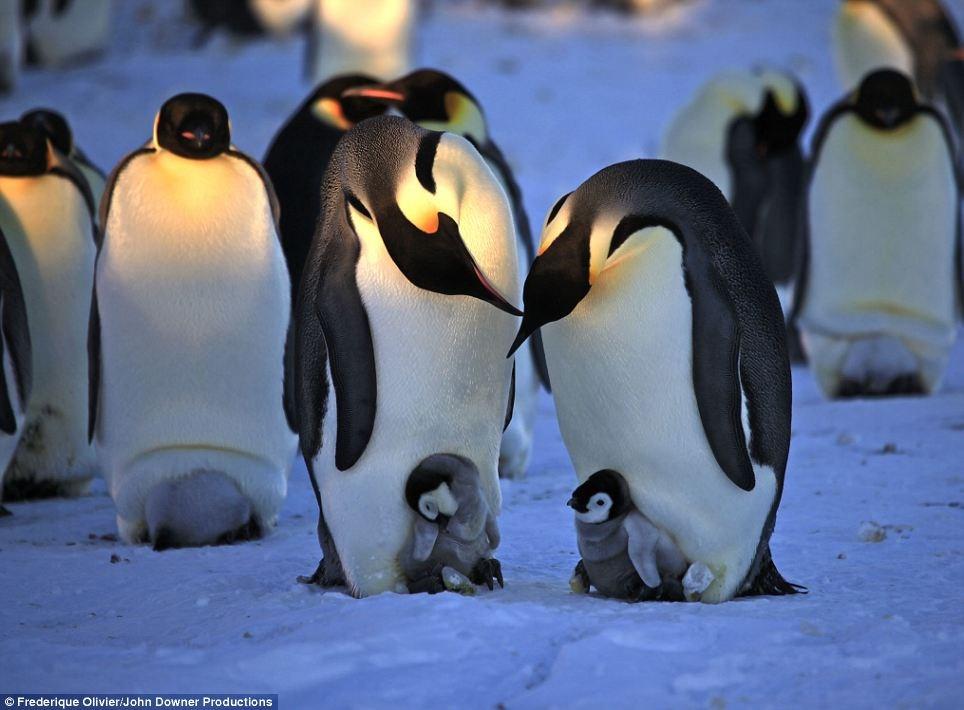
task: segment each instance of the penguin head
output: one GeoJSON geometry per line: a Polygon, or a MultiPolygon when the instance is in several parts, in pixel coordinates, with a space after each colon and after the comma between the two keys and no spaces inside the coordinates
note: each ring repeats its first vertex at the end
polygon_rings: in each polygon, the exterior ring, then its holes
{"type": "Polygon", "coordinates": [[[183,158],[194,159],[209,159],[222,154],[230,148],[230,125],[227,110],[219,101],[207,95],[196,93],[183,93],[168,99],[159,110],[155,126],[155,139],[157,146],[183,158]]]}
{"type": "Polygon", "coordinates": [[[913,83],[909,76],[893,69],[880,69],[867,74],[860,84],[853,100],[854,110],[863,121],[876,128],[884,130],[893,130],[905,124],[913,118],[919,107],[913,83]]]}
{"type": "Polygon", "coordinates": [[[66,156],[72,155],[73,147],[73,138],[71,129],[64,116],[52,110],[43,108],[37,108],[21,115],[21,122],[37,129],[44,133],[55,149],[66,156]]]}
{"type": "Polygon", "coordinates": [[[392,261],[413,286],[440,294],[469,296],[486,302],[517,317],[523,314],[509,300],[517,289],[517,261],[511,212],[504,193],[482,157],[470,143],[458,136],[423,130],[402,117],[385,116],[368,119],[345,134],[332,160],[341,174],[344,204],[352,229],[364,245],[371,238],[379,238],[392,261]]]}
{"type": "Polygon", "coordinates": [[[346,94],[350,90],[377,84],[377,79],[363,74],[343,74],[334,77],[320,84],[311,95],[306,103],[306,107],[315,118],[332,127],[342,130],[347,130],[361,121],[384,113],[388,109],[386,104],[346,94]]]}
{"type": "Polygon", "coordinates": [[[618,517],[626,512],[632,503],[625,479],[614,470],[605,469],[596,472],[574,490],[567,504],[573,510],[578,521],[593,524],[598,524],[618,517]]]}
{"type": "Polygon", "coordinates": [[[47,170],[48,156],[48,141],[45,133],[37,128],[19,121],[0,123],[0,175],[15,176],[35,176],[44,174],[47,170]]]}
{"type": "Polygon", "coordinates": [[[406,485],[405,496],[409,507],[427,521],[438,523],[444,529],[449,520],[458,511],[459,505],[451,489],[454,478],[465,468],[477,472],[473,464],[463,457],[450,454],[437,454],[424,459],[410,474],[406,485]]]}
{"type": "Polygon", "coordinates": [[[761,157],[784,152],[796,146],[801,133],[809,117],[809,108],[805,93],[800,85],[787,77],[781,76],[782,85],[770,86],[765,89],[761,108],[752,119],[756,143],[757,153],[761,157]]]}
{"type": "Polygon", "coordinates": [[[346,92],[347,96],[361,98],[393,107],[410,120],[427,129],[455,133],[466,138],[478,146],[485,144],[488,140],[487,124],[481,107],[473,95],[459,82],[447,73],[432,69],[420,69],[388,83],[350,89],[346,92]]]}

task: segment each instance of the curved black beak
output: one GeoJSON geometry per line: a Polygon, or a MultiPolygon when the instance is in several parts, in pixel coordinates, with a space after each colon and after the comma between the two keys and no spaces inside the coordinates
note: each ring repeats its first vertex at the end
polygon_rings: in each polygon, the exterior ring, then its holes
{"type": "Polygon", "coordinates": [[[575,508],[577,504],[577,500],[573,497],[569,497],[571,498],[567,501],[566,505],[571,508],[575,508]]]}
{"type": "Polygon", "coordinates": [[[524,304],[523,320],[516,337],[506,356],[510,358],[529,337],[545,324],[559,320],[569,315],[588,293],[591,286],[589,279],[589,243],[590,229],[581,227],[577,224],[569,224],[556,239],[533,263],[525,283],[523,296],[524,304]]]}

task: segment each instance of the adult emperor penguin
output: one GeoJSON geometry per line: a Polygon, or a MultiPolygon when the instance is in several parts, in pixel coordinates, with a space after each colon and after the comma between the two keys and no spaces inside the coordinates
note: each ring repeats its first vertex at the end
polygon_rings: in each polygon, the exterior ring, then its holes
{"type": "Polygon", "coordinates": [[[27,59],[43,66],[64,66],[79,59],[88,58],[104,50],[108,43],[110,28],[110,17],[113,4],[111,0],[35,0],[24,3],[25,19],[28,36],[27,59]]]}
{"type": "Polygon", "coordinates": [[[289,282],[277,234],[277,207],[269,182],[256,162],[231,146],[229,119],[223,104],[204,94],[180,94],[166,101],[156,117],[152,141],[126,157],[112,172],[100,209],[104,235],[99,249],[90,330],[90,428],[117,511],[118,527],[125,541],[151,541],[156,548],[209,544],[257,535],[273,524],[286,493],[287,477],[297,442],[282,410],[285,339],[290,315],[289,282]]]}
{"type": "Polygon", "coordinates": [[[275,189],[281,209],[280,236],[292,283],[292,302],[297,294],[302,271],[314,233],[321,200],[322,179],[337,142],[346,131],[362,120],[384,113],[386,106],[372,101],[341,96],[343,92],[351,88],[376,83],[374,78],[361,74],[348,74],[332,78],[316,88],[298,108],[277,133],[267,151],[263,163],[275,189]]]}
{"type": "Polygon", "coordinates": [[[86,438],[87,396],[87,320],[96,249],[94,240],[93,203],[89,187],[74,165],[54,148],[40,130],[18,121],[0,124],[0,223],[18,271],[31,328],[33,387],[27,408],[26,421],[18,450],[4,480],[7,499],[53,495],[79,495],[85,491],[94,472],[95,460],[86,438]]]}
{"type": "Polygon", "coordinates": [[[96,205],[98,205],[103,194],[106,178],[104,172],[89,159],[74,140],[71,128],[65,118],[57,112],[47,108],[38,108],[27,112],[21,116],[21,121],[34,126],[43,131],[55,149],[70,159],[87,181],[96,205]]]}
{"type": "Polygon", "coordinates": [[[339,74],[360,72],[384,79],[402,74],[412,68],[413,36],[417,13],[417,0],[314,0],[314,8],[309,12],[310,23],[309,36],[306,44],[305,69],[308,79],[315,85],[339,74]]]}
{"type": "Polygon", "coordinates": [[[955,178],[953,144],[944,117],[917,98],[910,77],[889,68],[868,74],[854,94],[844,97],[825,114],[815,135],[806,215],[808,223],[805,257],[792,317],[802,333],[804,347],[818,383],[828,397],[841,396],[930,393],[939,386],[956,333],[955,280],[960,291],[960,188],[955,178]]]}
{"type": "Polygon", "coordinates": [[[509,407],[511,366],[504,356],[517,322],[518,270],[510,206],[482,156],[462,137],[425,130],[400,117],[381,116],[360,123],[341,139],[329,164],[317,230],[301,284],[295,367],[289,414],[298,424],[301,446],[320,504],[319,537],[325,557],[314,579],[325,585],[346,583],[353,596],[365,596],[407,587],[399,556],[416,519],[404,495],[409,476],[423,460],[438,453],[461,457],[475,466],[488,509],[497,518],[501,503],[497,469],[500,438],[509,407]]]}
{"type": "Polygon", "coordinates": [[[802,85],[787,73],[768,69],[755,69],[751,71],[732,71],[718,74],[701,87],[693,99],[678,112],[664,135],[662,157],[690,166],[713,180],[730,201],[741,223],[755,244],[768,276],[782,288],[795,276],[798,241],[798,222],[805,170],[800,138],[809,115],[808,101],[802,85]]]}
{"type": "MultiPolygon", "coordinates": [[[[16,264],[2,229],[0,229],[0,360],[2,367],[0,374],[0,504],[3,499],[3,478],[14,455],[22,433],[26,410],[32,386],[32,353],[26,306],[16,264]]],[[[0,516],[5,513],[5,509],[0,505],[0,516]]]]}
{"type": "MultiPolygon", "coordinates": [[[[459,134],[475,146],[493,171],[510,201],[517,233],[517,248],[521,264],[530,264],[535,257],[533,238],[521,191],[505,157],[491,136],[484,113],[478,101],[462,84],[446,73],[431,69],[421,69],[384,85],[362,86],[348,90],[345,94],[392,106],[410,120],[425,128],[459,134]]],[[[548,390],[549,385],[540,334],[536,333],[527,348],[529,354],[516,360],[515,410],[512,421],[504,434],[500,460],[500,472],[503,477],[516,478],[525,474],[531,457],[538,391],[540,379],[548,390]]]]}
{"type": "Polygon", "coordinates": [[[538,256],[525,280],[525,316],[512,350],[541,325],[559,425],[580,483],[602,469],[624,476],[636,509],[654,526],[674,540],[688,564],[704,563],[714,578],[701,600],[718,603],[739,594],[786,594],[797,590],[780,576],[770,556],[769,541],[781,495],[790,439],[791,383],[783,321],[778,298],[732,209],[710,181],[688,167],[662,160],[638,160],[614,165],[602,170],[557,202],[548,215],[538,256]]]}

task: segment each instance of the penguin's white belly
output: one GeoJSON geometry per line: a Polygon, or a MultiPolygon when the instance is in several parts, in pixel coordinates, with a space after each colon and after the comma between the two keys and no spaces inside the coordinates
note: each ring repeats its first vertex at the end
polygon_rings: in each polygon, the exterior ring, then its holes
{"type": "Polygon", "coordinates": [[[411,38],[417,4],[412,0],[327,0],[317,4],[315,21],[320,37],[316,44],[318,54],[315,58],[315,83],[342,73],[361,72],[385,80],[402,75],[411,68],[411,38]]]}
{"type": "Polygon", "coordinates": [[[867,128],[854,116],[841,117],[826,140],[812,182],[810,197],[810,261],[807,287],[800,322],[818,378],[828,391],[833,391],[849,347],[839,343],[881,336],[893,337],[919,359],[920,373],[929,389],[937,386],[955,336],[955,235],[958,206],[952,159],[937,122],[920,116],[909,125],[890,135],[867,128]]]}
{"type": "Polygon", "coordinates": [[[915,75],[913,55],[897,28],[884,12],[872,2],[842,3],[832,29],[835,64],[844,89],[850,90],[856,87],[867,73],[879,68],[893,68],[911,76],[915,75]]]}
{"type": "Polygon", "coordinates": [[[9,478],[82,483],[93,475],[94,455],[86,440],[88,398],[87,327],[96,248],[88,209],[75,185],[62,177],[49,175],[35,178],[0,177],[0,220],[19,273],[31,332],[33,376],[33,389],[28,407],[24,434],[9,478]]]}
{"type": "Polygon", "coordinates": [[[290,301],[287,273],[261,181],[242,160],[225,157],[204,161],[187,161],[165,153],[135,158],[124,171],[115,189],[97,272],[97,290],[101,327],[101,389],[97,444],[124,535],[136,539],[143,526],[145,497],[156,484],[199,470],[223,471],[250,500],[261,522],[271,525],[284,498],[295,440],[285,421],[282,407],[284,347],[290,301]]]}
{"type": "Polygon", "coordinates": [[[416,288],[397,270],[377,235],[365,243],[357,270],[358,285],[371,327],[376,364],[377,406],[373,433],[365,451],[353,468],[340,472],[334,465],[338,405],[329,379],[329,399],[323,427],[322,447],[314,462],[325,517],[353,594],[361,597],[392,590],[403,580],[397,557],[410,532],[415,516],[403,496],[408,476],[421,460],[434,453],[453,453],[467,457],[477,465],[490,509],[497,515],[502,504],[497,467],[511,368],[505,356],[517,328],[517,319],[481,301],[463,296],[445,296],[416,288]]]}
{"type": "Polygon", "coordinates": [[[560,427],[580,483],[599,469],[611,468],[623,474],[630,486],[634,503],[650,521],[670,535],[690,562],[703,562],[713,570],[716,580],[702,599],[719,602],[734,596],[749,571],[775,494],[776,482],[772,470],[755,466],[756,486],[747,493],[731,482],[720,468],[708,444],[698,410],[692,376],[692,306],[684,285],[680,244],[668,230],[654,227],[637,233],[619,249],[626,255],[600,275],[587,296],[567,318],[542,327],[560,427]]]}

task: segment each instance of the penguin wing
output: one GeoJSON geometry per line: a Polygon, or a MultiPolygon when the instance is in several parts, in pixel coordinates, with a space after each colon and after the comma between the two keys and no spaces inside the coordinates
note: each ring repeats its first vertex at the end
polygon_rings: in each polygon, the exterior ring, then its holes
{"type": "Polygon", "coordinates": [[[106,179],[106,175],[102,169],[91,161],[85,153],[79,147],[75,145],[74,148],[75,159],[82,164],[97,174],[103,179],[106,179]]]}
{"type": "MultiPolygon", "coordinates": [[[[32,387],[32,354],[25,302],[19,278],[13,258],[2,232],[0,230],[0,278],[2,278],[2,294],[0,298],[0,363],[2,363],[4,350],[8,348],[13,368],[19,402],[23,408],[28,400],[32,387]]],[[[0,373],[0,430],[7,434],[13,434],[16,430],[16,421],[6,377],[0,373]]]]}
{"type": "Polygon", "coordinates": [[[373,431],[376,409],[376,378],[374,350],[368,317],[358,289],[355,271],[360,252],[360,243],[351,223],[346,199],[343,204],[329,205],[319,226],[306,266],[299,302],[299,332],[297,360],[298,376],[297,387],[299,425],[303,455],[313,459],[322,445],[321,430],[327,397],[326,366],[330,367],[337,412],[336,467],[343,471],[352,467],[363,454],[373,431]]]}
{"type": "Polygon", "coordinates": [[[80,192],[89,211],[92,223],[97,213],[97,207],[89,184],[77,167],[68,159],[56,150],[50,149],[48,160],[48,172],[66,179],[73,183],[80,192]]]}
{"type": "Polygon", "coordinates": [[[627,535],[627,551],[634,568],[639,576],[648,587],[655,588],[661,584],[661,576],[658,568],[656,556],[656,548],[659,538],[659,532],[642,514],[634,510],[627,515],[623,522],[623,528],[627,535]]]}
{"type": "Polygon", "coordinates": [[[511,373],[510,386],[508,398],[508,402],[504,420],[503,431],[505,431],[509,426],[512,419],[514,408],[516,381],[516,372],[515,363],[513,362],[512,372],[511,373]]]}
{"type": "Polygon", "coordinates": [[[241,160],[251,167],[257,174],[263,185],[266,193],[277,235],[280,239],[280,206],[271,180],[262,165],[246,154],[233,148],[227,150],[227,155],[241,160]]]}
{"type": "MultiPolygon", "coordinates": [[[[103,194],[99,208],[97,223],[101,230],[106,230],[110,207],[114,189],[119,178],[123,171],[132,161],[138,157],[155,153],[156,149],[148,145],[130,153],[121,160],[108,176],[106,180],[103,194]]],[[[100,244],[103,235],[98,235],[98,248],[100,244]]]]}

